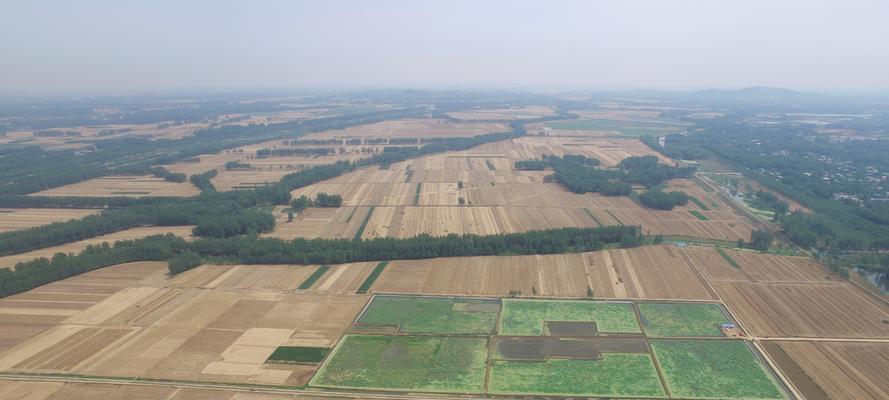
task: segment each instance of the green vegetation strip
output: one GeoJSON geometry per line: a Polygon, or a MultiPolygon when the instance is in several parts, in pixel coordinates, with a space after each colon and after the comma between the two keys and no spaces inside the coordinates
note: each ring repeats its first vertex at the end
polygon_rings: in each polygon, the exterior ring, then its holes
{"type": "Polygon", "coordinates": [[[740,269],[741,268],[740,264],[739,264],[722,249],[720,248],[716,248],[717,253],[719,253],[721,257],[733,267],[736,268],[740,269]]]}
{"type": "Polygon", "coordinates": [[[481,393],[484,389],[488,339],[471,337],[397,336],[347,335],[308,385],[317,387],[458,393],[481,393]]]}
{"type": "Polygon", "coordinates": [[[413,204],[416,205],[420,204],[419,203],[421,191],[422,183],[417,183],[417,185],[414,200],[413,204]]]}
{"type": "Polygon", "coordinates": [[[369,290],[388,264],[389,261],[383,261],[378,264],[362,284],[357,291],[357,293],[367,293],[369,290]]]}
{"type": "Polygon", "coordinates": [[[701,201],[701,200],[694,196],[688,196],[688,199],[696,205],[703,210],[709,210],[709,207],[701,201]]]}
{"type": "Polygon", "coordinates": [[[641,333],[632,304],[623,302],[589,301],[555,300],[532,300],[502,299],[502,313],[499,330],[499,335],[510,336],[538,336],[543,335],[544,321],[573,321],[596,322],[598,331],[612,333],[641,333]]]}
{"type": "Polygon", "coordinates": [[[656,340],[650,342],[672,396],[682,398],[754,399],[784,399],[783,395],[777,385],[757,359],[744,341],[740,340],[656,340]]]}
{"type": "Polygon", "coordinates": [[[690,210],[689,212],[698,219],[704,221],[710,220],[709,219],[709,218],[699,212],[700,211],[694,210],[690,210]]]}
{"type": "Polygon", "coordinates": [[[601,360],[552,359],[542,362],[510,361],[492,361],[489,392],[503,394],[547,396],[551,395],[593,397],[657,397],[666,396],[651,358],[649,354],[603,354],[601,360]]]}
{"type": "Polygon", "coordinates": [[[489,170],[496,170],[496,168],[494,164],[489,160],[485,160],[487,166],[489,170]]]}
{"type": "Polygon", "coordinates": [[[270,356],[267,361],[270,363],[318,363],[322,361],[328,352],[329,348],[317,347],[300,347],[282,346],[277,348],[270,356]]]}
{"type": "Polygon", "coordinates": [[[303,282],[299,285],[298,289],[303,290],[309,289],[312,285],[326,273],[330,268],[329,266],[325,265],[321,265],[303,282]]]}
{"type": "Polygon", "coordinates": [[[499,302],[495,300],[460,298],[404,296],[381,296],[377,295],[357,322],[361,325],[396,325],[400,327],[398,332],[417,333],[464,334],[493,334],[497,320],[499,308],[499,302]]]}
{"type": "Polygon", "coordinates": [[[673,337],[716,337],[723,336],[719,325],[730,322],[717,304],[695,303],[654,303],[644,302],[638,304],[644,329],[648,336],[673,337]]]}
{"type": "Polygon", "coordinates": [[[353,239],[354,240],[360,240],[373,213],[375,209],[376,208],[372,206],[368,211],[365,217],[355,235],[353,239]]]}
{"type": "Polygon", "coordinates": [[[604,226],[604,225],[596,216],[590,209],[584,208],[585,213],[591,218],[599,225],[597,226],[604,226]]]}

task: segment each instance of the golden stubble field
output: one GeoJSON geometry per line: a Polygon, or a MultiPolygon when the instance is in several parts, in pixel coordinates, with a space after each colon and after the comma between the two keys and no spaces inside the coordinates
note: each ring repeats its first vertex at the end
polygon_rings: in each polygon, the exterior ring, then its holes
{"type": "Polygon", "coordinates": [[[50,209],[28,208],[0,208],[0,233],[4,232],[20,230],[38,226],[45,225],[55,222],[62,222],[74,219],[79,219],[90,215],[97,214],[100,210],[76,209],[60,209],[56,208],[50,209]]]}
{"type": "Polygon", "coordinates": [[[693,203],[668,211],[652,210],[639,205],[627,197],[609,197],[591,193],[580,195],[567,191],[557,183],[542,183],[548,171],[514,171],[514,161],[540,157],[544,154],[586,154],[614,165],[623,157],[652,154],[651,150],[636,139],[606,139],[587,142],[582,147],[562,146],[567,139],[524,137],[518,139],[488,144],[466,151],[437,154],[397,163],[384,170],[377,167],[366,168],[295,190],[292,195],[314,197],[319,193],[340,194],[343,198],[343,207],[337,210],[318,210],[310,209],[290,222],[281,213],[277,216],[279,223],[271,236],[283,238],[349,238],[356,233],[369,208],[374,207],[362,237],[411,237],[419,234],[444,235],[453,233],[489,234],[523,232],[528,230],[567,227],[594,227],[604,225],[641,225],[646,234],[670,234],[732,241],[749,238],[753,227],[747,219],[735,213],[714,194],[706,192],[691,180],[679,179],[669,182],[670,187],[688,191],[706,203],[706,211],[693,203]],[[701,220],[689,211],[697,211],[708,219],[701,220]]]}
{"type": "Polygon", "coordinates": [[[543,106],[515,106],[515,107],[488,109],[478,109],[447,113],[450,117],[462,120],[471,121],[506,120],[514,120],[533,119],[556,114],[552,108],[543,106]]]}
{"type": "Polygon", "coordinates": [[[162,178],[149,175],[117,175],[97,178],[33,193],[36,196],[69,196],[92,197],[188,197],[200,194],[199,190],[188,181],[180,183],[166,181],[162,178]]]}
{"type": "Polygon", "coordinates": [[[419,138],[442,137],[470,137],[488,133],[507,132],[511,129],[505,124],[494,122],[463,122],[459,123],[451,122],[445,119],[430,118],[391,120],[372,124],[351,127],[341,130],[335,130],[313,133],[304,136],[305,139],[337,139],[360,138],[419,138]]]}

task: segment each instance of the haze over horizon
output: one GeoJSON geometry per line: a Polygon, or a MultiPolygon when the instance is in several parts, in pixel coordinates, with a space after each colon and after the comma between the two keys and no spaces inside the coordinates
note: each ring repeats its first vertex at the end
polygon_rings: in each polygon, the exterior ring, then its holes
{"type": "Polygon", "coordinates": [[[616,2],[558,1],[554,2],[464,1],[442,3],[401,1],[263,2],[198,1],[185,3],[163,1],[135,4],[103,0],[78,2],[42,1],[6,3],[0,9],[8,18],[0,28],[0,94],[97,94],[208,90],[388,88],[649,89],[691,89],[771,86],[818,92],[889,93],[889,52],[879,51],[889,40],[889,2],[872,0],[834,1],[677,1],[633,0],[616,2]]]}

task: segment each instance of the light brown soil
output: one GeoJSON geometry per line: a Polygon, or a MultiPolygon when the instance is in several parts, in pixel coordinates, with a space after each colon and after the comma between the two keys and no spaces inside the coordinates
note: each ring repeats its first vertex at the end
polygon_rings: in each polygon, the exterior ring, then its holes
{"type": "Polygon", "coordinates": [[[147,175],[139,176],[111,176],[96,178],[85,181],[46,190],[34,193],[35,196],[68,196],[101,197],[186,197],[199,195],[200,191],[189,182],[178,183],[165,181],[165,179],[147,175]]]}
{"type": "Polygon", "coordinates": [[[55,222],[62,222],[73,219],[77,219],[98,213],[98,210],[75,209],[47,209],[25,208],[0,208],[0,233],[5,232],[19,230],[49,224],[55,222]]]}
{"type": "Polygon", "coordinates": [[[889,397],[889,383],[885,378],[885,371],[889,370],[889,343],[818,342],[771,342],[766,347],[771,355],[784,353],[785,357],[777,357],[780,366],[785,373],[791,372],[790,379],[808,398],[855,399],[884,399],[889,397]],[[791,363],[795,364],[797,371],[791,363]]]}

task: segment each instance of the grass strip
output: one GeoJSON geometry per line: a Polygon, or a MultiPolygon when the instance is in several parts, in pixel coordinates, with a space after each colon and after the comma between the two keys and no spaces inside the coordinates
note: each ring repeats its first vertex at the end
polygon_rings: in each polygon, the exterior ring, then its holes
{"type": "Polygon", "coordinates": [[[357,207],[354,207],[347,218],[345,222],[348,223],[350,222],[357,209],[357,207]]]}
{"type": "Polygon", "coordinates": [[[269,357],[266,362],[275,363],[317,363],[321,362],[329,351],[329,348],[319,347],[304,347],[282,346],[277,348],[269,357]]]}
{"type": "Polygon", "coordinates": [[[605,209],[604,211],[610,215],[614,220],[618,222],[619,225],[624,226],[623,222],[609,210],[605,209]]]}
{"type": "Polygon", "coordinates": [[[306,280],[299,285],[298,289],[305,290],[309,288],[328,271],[330,267],[326,265],[322,265],[311,274],[306,280]]]}
{"type": "Polygon", "coordinates": [[[694,196],[688,196],[689,200],[703,210],[709,210],[709,207],[701,201],[701,200],[694,196]]]}
{"type": "Polygon", "coordinates": [[[739,269],[741,268],[740,264],[739,264],[732,258],[720,248],[716,248],[716,250],[722,257],[726,261],[733,267],[739,269]]]}
{"type": "Polygon", "coordinates": [[[388,264],[388,261],[383,261],[378,264],[362,284],[358,289],[356,293],[362,294],[367,293],[376,280],[381,274],[385,268],[388,264]]]}
{"type": "Polygon", "coordinates": [[[493,163],[489,160],[486,160],[486,164],[489,170],[496,170],[496,168],[493,163]]]}
{"type": "Polygon", "coordinates": [[[414,200],[414,205],[418,205],[419,204],[420,196],[421,191],[422,183],[418,183],[416,189],[414,200]]]}
{"type": "Polygon", "coordinates": [[[354,240],[360,240],[372,215],[375,208],[375,207],[372,206],[368,211],[361,225],[355,235],[353,239],[354,240]]]}
{"type": "Polygon", "coordinates": [[[584,208],[583,210],[585,211],[587,215],[595,221],[598,225],[599,226],[604,226],[604,225],[595,215],[590,209],[584,208]]]}
{"type": "Polygon", "coordinates": [[[688,211],[698,219],[704,221],[710,220],[709,219],[709,218],[699,212],[700,211],[694,210],[693,210],[688,211]]]}

